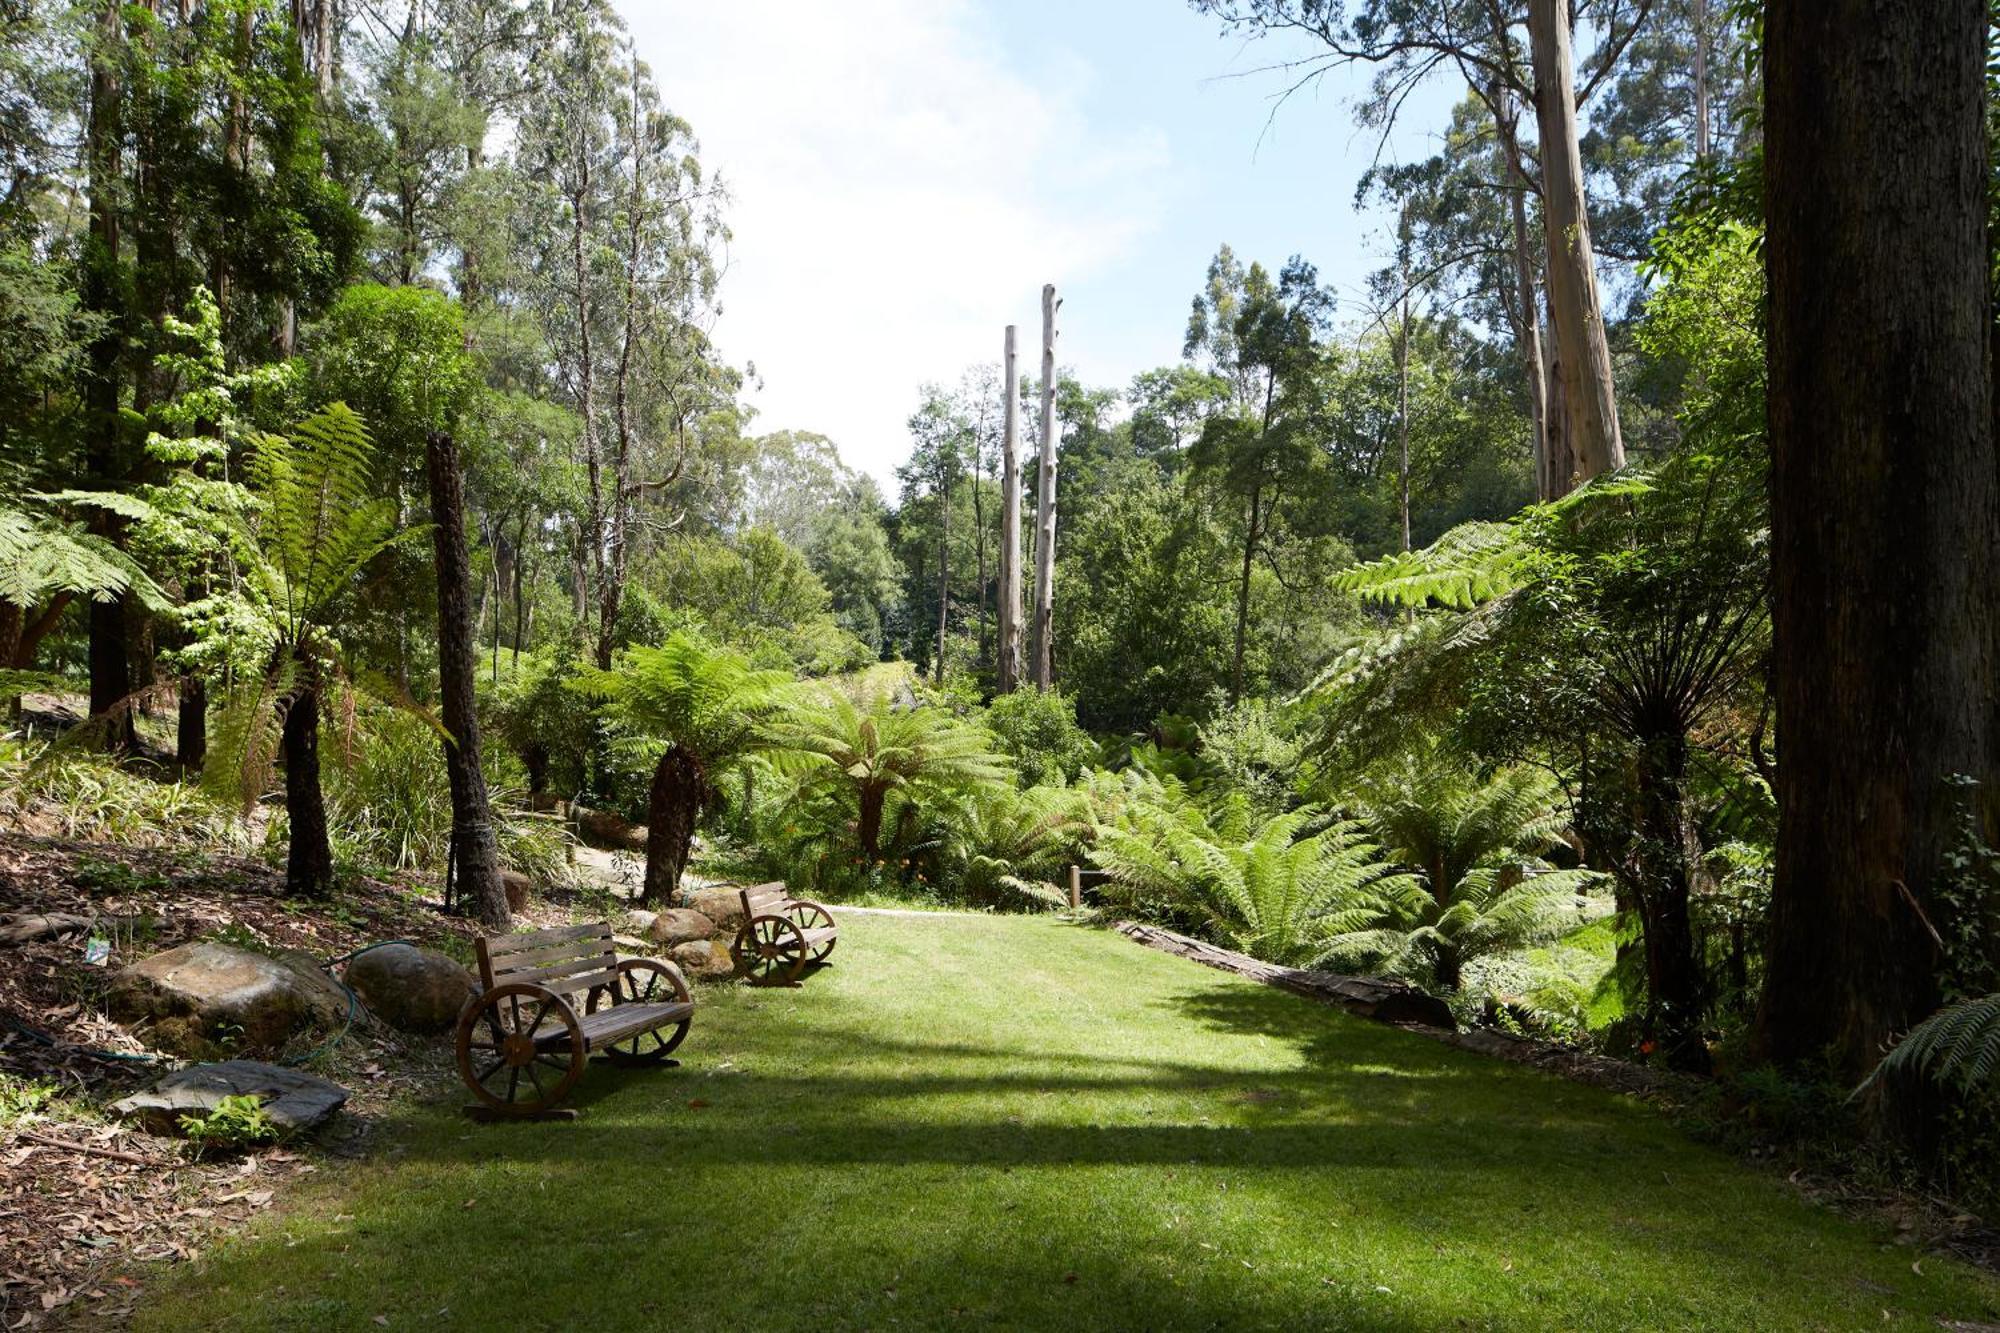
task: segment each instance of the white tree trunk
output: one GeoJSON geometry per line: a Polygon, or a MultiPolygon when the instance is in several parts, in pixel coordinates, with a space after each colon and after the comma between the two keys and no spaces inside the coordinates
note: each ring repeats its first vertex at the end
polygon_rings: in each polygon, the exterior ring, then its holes
{"type": "Polygon", "coordinates": [[[1021,612],[1019,431],[1020,423],[1016,325],[1006,326],[1003,364],[1002,516],[999,563],[999,636],[997,686],[999,693],[1011,693],[1020,683],[1021,612]]]}
{"type": "Polygon", "coordinates": [[[1623,465],[1624,454],[1617,415],[1612,364],[1602,318],[1586,205],[1577,126],[1567,0],[1530,0],[1528,8],[1542,158],[1544,214],[1551,262],[1547,280],[1556,357],[1563,367],[1565,422],[1574,456],[1574,480],[1580,482],[1623,465]]]}
{"type": "Polygon", "coordinates": [[[1056,528],[1056,464],[1054,424],[1056,311],[1059,305],[1053,284],[1047,284],[1042,291],[1043,332],[1041,361],[1040,446],[1036,519],[1037,525],[1031,679],[1037,689],[1045,692],[1052,687],[1052,615],[1054,551],[1056,528]]]}
{"type": "Polygon", "coordinates": [[[1705,163],[1711,153],[1711,142],[1708,79],[1708,0],[1693,0],[1694,45],[1694,149],[1697,163],[1705,163]]]}

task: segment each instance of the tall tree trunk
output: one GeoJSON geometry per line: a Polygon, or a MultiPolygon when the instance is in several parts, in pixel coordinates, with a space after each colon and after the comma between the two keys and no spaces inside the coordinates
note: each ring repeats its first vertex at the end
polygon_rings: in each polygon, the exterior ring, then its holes
{"type": "Polygon", "coordinates": [[[1709,43],[1707,0],[1693,0],[1692,12],[1693,32],[1693,52],[1694,150],[1697,164],[1706,163],[1711,153],[1710,104],[1708,83],[1709,43]]]}
{"type": "MultiPolygon", "coordinates": [[[[119,297],[120,212],[117,195],[122,183],[123,89],[117,69],[124,41],[121,4],[102,0],[95,23],[97,44],[92,60],[85,151],[88,180],[89,235],[82,287],[83,308],[109,318],[91,347],[83,398],[88,436],[86,463],[93,486],[117,490],[124,480],[120,392],[120,354],[124,311],[119,297]]],[[[131,749],[137,741],[129,700],[131,689],[126,630],[126,598],[91,602],[87,611],[90,713],[104,729],[103,743],[112,750],[131,749]]],[[[110,512],[94,509],[90,524],[96,535],[116,540],[119,527],[110,512]]]]}
{"type": "Polygon", "coordinates": [[[1516,340],[1521,354],[1528,398],[1537,499],[1546,501],[1560,494],[1555,488],[1549,427],[1549,389],[1543,355],[1535,265],[1527,211],[1527,197],[1537,184],[1523,165],[1517,130],[1517,105],[1512,90],[1496,82],[1489,96],[1497,117],[1502,168],[1517,184],[1508,191],[1515,292],[1510,308],[1516,340]]]}
{"type": "Polygon", "coordinates": [[[670,747],[657,764],[649,792],[647,857],[640,903],[650,906],[670,904],[688,861],[696,825],[712,794],[705,769],[692,754],[680,746],[670,747]]]}
{"type": "Polygon", "coordinates": [[[1246,684],[1246,648],[1250,597],[1255,555],[1260,537],[1262,474],[1260,469],[1259,478],[1248,499],[1245,536],[1239,576],[1233,646],[1230,703],[1241,702],[1246,684]]]}
{"type": "Polygon", "coordinates": [[[940,484],[937,494],[939,505],[938,625],[936,644],[937,657],[934,666],[934,681],[942,686],[945,672],[948,636],[949,586],[949,535],[951,496],[950,489],[950,459],[946,456],[940,456],[940,484]]]}
{"type": "Polygon", "coordinates": [[[990,642],[988,632],[987,606],[988,588],[986,550],[981,473],[985,458],[983,443],[986,420],[983,407],[974,438],[974,463],[971,480],[974,522],[977,589],[978,665],[983,670],[990,665],[990,642]]]}
{"type": "Polygon", "coordinates": [[[1987,9],[1982,0],[1769,0],[1764,31],[1773,599],[1779,827],[1767,979],[1757,1027],[1763,1051],[1781,1062],[1821,1063],[1852,1079],[1876,1063],[1888,1039],[1937,1005],[1941,952],[1933,934],[1954,938],[1954,906],[1937,892],[1954,826],[1954,774],[1974,779],[1990,820],[2000,769],[1995,707],[2000,694],[2000,481],[1992,424],[1983,88],[1987,9]]]}
{"type": "Polygon", "coordinates": [[[504,931],[509,925],[509,908],[500,875],[496,834],[484,775],[475,700],[476,648],[471,607],[471,579],[461,475],[456,441],[449,433],[434,431],[427,434],[426,460],[432,513],[439,610],[440,705],[446,731],[445,758],[452,805],[451,854],[459,892],[474,904],[481,922],[491,930],[504,931]]]}
{"type": "Polygon", "coordinates": [[[1545,226],[1550,254],[1548,281],[1550,317],[1562,365],[1566,423],[1579,481],[1623,466],[1624,454],[1616,407],[1613,368],[1601,311],[1587,209],[1577,125],[1570,38],[1568,0],[1529,0],[1528,13],[1536,86],[1535,100],[1540,133],[1545,226]]]}
{"type": "Polygon", "coordinates": [[[1040,460],[1037,493],[1034,600],[1031,681],[1039,691],[1046,692],[1053,686],[1053,576],[1056,529],[1056,448],[1054,424],[1056,312],[1059,306],[1052,283],[1044,286],[1042,296],[1043,328],[1041,361],[1040,436],[1040,460]]]}
{"type": "Polygon", "coordinates": [[[1397,352],[1398,364],[1399,506],[1401,551],[1411,551],[1409,428],[1409,323],[1410,317],[1407,267],[1403,273],[1404,284],[1397,352]]]}
{"type": "Polygon", "coordinates": [[[1003,359],[1002,514],[999,561],[999,654],[997,676],[998,693],[1011,693],[1020,684],[1021,614],[1020,522],[1021,516],[1021,480],[1019,472],[1019,389],[1015,325],[1008,325],[1005,330],[1003,359]]]}
{"type": "Polygon", "coordinates": [[[302,674],[287,705],[281,735],[281,751],[284,763],[289,839],[287,871],[287,891],[299,896],[322,896],[331,890],[334,874],[328,822],[319,766],[319,680],[317,667],[301,659],[299,665],[302,674]]]}

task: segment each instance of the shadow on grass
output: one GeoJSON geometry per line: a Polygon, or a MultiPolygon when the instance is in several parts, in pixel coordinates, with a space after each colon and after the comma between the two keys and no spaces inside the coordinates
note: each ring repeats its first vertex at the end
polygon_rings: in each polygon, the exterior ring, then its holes
{"type": "Polygon", "coordinates": [[[1687,1143],[1643,1108],[1344,1016],[1287,994],[1115,954],[1073,996],[1016,986],[1019,975],[1052,966],[1030,936],[1011,956],[938,985],[932,957],[905,945],[909,972],[891,972],[810,993],[717,995],[674,1070],[594,1065],[573,1093],[578,1122],[473,1125],[423,1109],[405,1113],[400,1156],[359,1168],[314,1208],[207,1260],[183,1295],[215,1298],[233,1322],[171,1323],[198,1305],[173,1306],[154,1327],[335,1328],[424,1325],[540,1329],[951,1327],[1177,1329],[1703,1328],[1852,1327],[1885,1311],[1989,1317],[1993,1302],[1960,1280],[1914,1275],[1900,1256],[1687,1143]]]}

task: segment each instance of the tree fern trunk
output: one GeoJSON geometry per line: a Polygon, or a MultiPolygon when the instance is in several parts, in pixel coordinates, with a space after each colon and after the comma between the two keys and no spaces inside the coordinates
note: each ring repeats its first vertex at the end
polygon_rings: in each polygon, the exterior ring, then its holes
{"type": "Polygon", "coordinates": [[[295,895],[322,896],[331,890],[333,879],[333,864],[319,762],[319,686],[313,667],[302,665],[303,676],[288,705],[280,738],[285,770],[287,815],[290,828],[287,867],[287,890],[295,895]]]}
{"type": "Polygon", "coordinates": [[[886,790],[874,787],[865,787],[861,790],[857,826],[857,838],[862,854],[871,863],[879,858],[880,833],[886,795],[886,790]]]}
{"type": "Polygon", "coordinates": [[[641,903],[648,905],[669,905],[686,867],[697,822],[710,797],[708,778],[702,764],[685,749],[676,745],[668,749],[656,767],[649,794],[647,857],[641,903]]]}

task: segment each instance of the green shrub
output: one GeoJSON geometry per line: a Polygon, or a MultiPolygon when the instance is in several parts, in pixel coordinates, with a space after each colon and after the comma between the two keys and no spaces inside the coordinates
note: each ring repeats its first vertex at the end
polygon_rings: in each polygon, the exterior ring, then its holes
{"type": "Polygon", "coordinates": [[[210,798],[195,785],[149,776],[108,757],[56,742],[0,743],[0,816],[34,815],[53,821],[58,836],[156,847],[187,846],[236,852],[247,851],[252,843],[247,825],[232,809],[210,798]]]}
{"type": "Polygon", "coordinates": [[[282,1136],[280,1128],[264,1108],[262,1099],[255,1094],[224,1096],[207,1114],[183,1113],[178,1118],[179,1127],[199,1157],[213,1150],[231,1151],[273,1141],[282,1136]]]}
{"type": "Polygon", "coordinates": [[[996,697],[986,711],[985,723],[999,740],[1002,750],[1013,758],[1022,783],[1030,787],[1072,781],[1093,756],[1096,747],[1077,723],[1073,700],[1055,691],[1044,693],[1028,688],[996,697]]]}
{"type": "MultiPolygon", "coordinates": [[[[403,711],[378,708],[358,712],[343,730],[327,774],[328,807],[337,856],[350,867],[441,874],[448,860],[452,810],[440,735],[425,720],[403,711]]],[[[543,882],[565,882],[569,874],[569,837],[555,820],[509,807],[504,790],[489,785],[501,861],[543,882]]],[[[489,784],[498,763],[488,761],[489,784]]]]}

